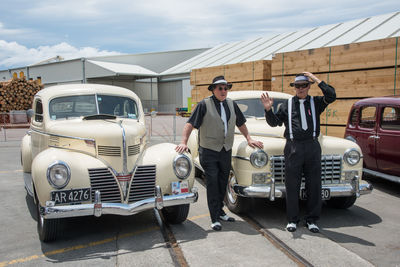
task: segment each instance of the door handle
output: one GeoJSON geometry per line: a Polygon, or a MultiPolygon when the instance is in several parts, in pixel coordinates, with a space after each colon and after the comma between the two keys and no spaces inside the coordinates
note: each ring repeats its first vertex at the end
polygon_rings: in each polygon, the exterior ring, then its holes
{"type": "Polygon", "coordinates": [[[367,138],[371,138],[372,140],[372,138],[377,140],[381,138],[378,136],[372,135],[367,138]]]}

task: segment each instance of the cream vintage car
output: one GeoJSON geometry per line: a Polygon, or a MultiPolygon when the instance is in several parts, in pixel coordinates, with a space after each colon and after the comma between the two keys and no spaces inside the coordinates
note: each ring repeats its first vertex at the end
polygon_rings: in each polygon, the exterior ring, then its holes
{"type": "MultiPolygon", "coordinates": [[[[260,98],[263,91],[236,91],[228,93],[228,97],[235,100],[247,119],[246,125],[253,139],[262,141],[264,145],[264,150],[254,149],[247,145],[247,142],[236,127],[235,137],[232,152],[232,169],[230,173],[225,202],[227,206],[232,212],[239,213],[246,211],[249,203],[248,198],[265,198],[273,201],[277,198],[285,198],[285,187],[284,183],[285,175],[285,161],[283,153],[286,140],[283,136],[284,127],[270,127],[266,122],[264,111],[260,98]]],[[[353,142],[340,138],[319,135],[319,140],[322,150],[322,157],[321,161],[322,167],[321,175],[322,183],[322,198],[331,206],[339,208],[347,208],[353,205],[358,197],[362,194],[370,193],[372,189],[371,185],[362,180],[362,168],[363,164],[361,151],[358,145],[353,142]]],[[[197,176],[201,174],[203,170],[199,162],[198,149],[198,131],[194,130],[188,140],[188,145],[195,163],[197,176]]],[[[275,112],[283,102],[293,96],[288,94],[276,92],[267,92],[274,100],[273,108],[275,112]]],[[[306,198],[303,179],[299,198],[306,198]]]]}
{"type": "Polygon", "coordinates": [[[21,155],[26,191],[34,198],[38,213],[38,233],[42,241],[54,240],[57,236],[58,229],[64,218],[69,217],[94,215],[98,217],[104,214],[131,215],[146,210],[156,208],[162,211],[163,216],[169,223],[180,223],[187,219],[190,203],[196,202],[198,197],[197,189],[193,187],[194,179],[194,170],[191,154],[176,154],[174,144],[164,143],[147,147],[146,138],[145,116],[140,99],[131,91],[122,87],[94,84],[75,84],[49,87],[38,92],[34,98],[30,130],[22,141],[21,155]]]}

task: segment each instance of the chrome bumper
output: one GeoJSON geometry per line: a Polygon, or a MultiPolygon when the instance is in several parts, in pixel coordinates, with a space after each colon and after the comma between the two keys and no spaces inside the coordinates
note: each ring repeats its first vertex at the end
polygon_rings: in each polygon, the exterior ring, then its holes
{"type": "Polygon", "coordinates": [[[73,217],[85,216],[89,216],[93,215],[99,217],[104,214],[122,215],[125,216],[136,214],[143,211],[155,208],[160,210],[164,207],[193,203],[197,201],[198,197],[197,188],[192,188],[191,193],[163,196],[160,188],[157,185],[156,190],[156,197],[145,199],[131,204],[115,203],[101,203],[101,196],[99,191],[95,191],[95,201],[91,204],[68,205],[62,206],[53,206],[48,202],[45,207],[41,207],[40,211],[44,218],[49,219],[73,217]]]}
{"type": "MultiPolygon", "coordinates": [[[[237,195],[244,197],[263,198],[267,198],[272,201],[276,198],[285,198],[286,190],[284,185],[279,185],[273,184],[263,185],[241,186],[236,184],[232,187],[237,195]]],[[[327,185],[323,185],[322,188],[330,189],[330,197],[340,197],[351,196],[355,195],[358,197],[361,195],[371,193],[372,189],[373,189],[372,185],[364,181],[361,183],[357,182],[353,183],[348,183],[327,185]]],[[[304,189],[304,186],[300,187],[304,189]]]]}

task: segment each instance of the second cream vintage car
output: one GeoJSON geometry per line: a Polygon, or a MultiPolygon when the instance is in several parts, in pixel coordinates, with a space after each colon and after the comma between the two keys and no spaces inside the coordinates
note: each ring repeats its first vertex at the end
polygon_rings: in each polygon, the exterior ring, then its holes
{"type": "Polygon", "coordinates": [[[146,210],[156,208],[162,211],[165,219],[171,223],[180,223],[187,219],[189,204],[198,200],[197,188],[193,188],[194,178],[194,170],[191,155],[175,153],[175,144],[165,143],[147,147],[146,140],[145,115],[139,98],[132,91],[120,87],[95,84],[76,84],[49,87],[38,92],[34,98],[30,130],[22,141],[21,158],[26,190],[33,197],[37,207],[39,236],[42,241],[54,240],[57,236],[62,218],[93,215],[98,217],[104,214],[131,215],[146,210]]]}
{"type": "MultiPolygon", "coordinates": [[[[239,213],[247,210],[248,198],[265,198],[272,201],[276,198],[285,198],[285,161],[283,152],[286,140],[283,136],[284,127],[271,127],[266,123],[263,106],[260,100],[262,91],[238,91],[229,93],[228,97],[235,100],[247,119],[246,125],[253,139],[262,141],[264,145],[264,150],[254,149],[247,145],[247,141],[236,128],[234,144],[232,150],[232,164],[225,201],[228,208],[233,212],[239,213]]],[[[319,140],[322,150],[321,169],[322,191],[322,198],[327,201],[328,205],[339,208],[347,208],[353,205],[359,195],[368,193],[372,190],[372,186],[361,179],[363,163],[361,150],[356,143],[340,138],[320,135],[319,140]]],[[[196,165],[196,170],[199,175],[203,170],[199,162],[198,149],[198,131],[194,130],[189,139],[188,144],[196,165]]],[[[288,94],[276,92],[268,92],[274,99],[274,108],[275,112],[284,101],[292,96],[288,94]]],[[[306,198],[304,178],[301,187],[300,198],[306,198]]]]}

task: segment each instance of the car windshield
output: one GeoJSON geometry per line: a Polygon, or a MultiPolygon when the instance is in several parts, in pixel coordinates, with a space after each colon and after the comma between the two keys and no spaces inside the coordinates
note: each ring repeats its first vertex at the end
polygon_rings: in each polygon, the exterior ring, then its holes
{"type": "MultiPolygon", "coordinates": [[[[263,104],[262,103],[260,99],[261,98],[254,98],[252,99],[245,99],[235,100],[235,101],[238,105],[240,109],[243,113],[245,117],[265,117],[263,104]]],[[[274,113],[276,113],[280,106],[286,99],[274,98],[273,101],[273,105],[272,109],[274,113]]]]}
{"type": "Polygon", "coordinates": [[[51,100],[49,106],[50,118],[53,120],[74,118],[92,115],[102,114],[106,114],[124,118],[129,118],[136,119],[138,116],[138,110],[136,102],[132,99],[125,97],[109,95],[81,95],[77,96],[68,96],[56,98],[51,100]]]}

